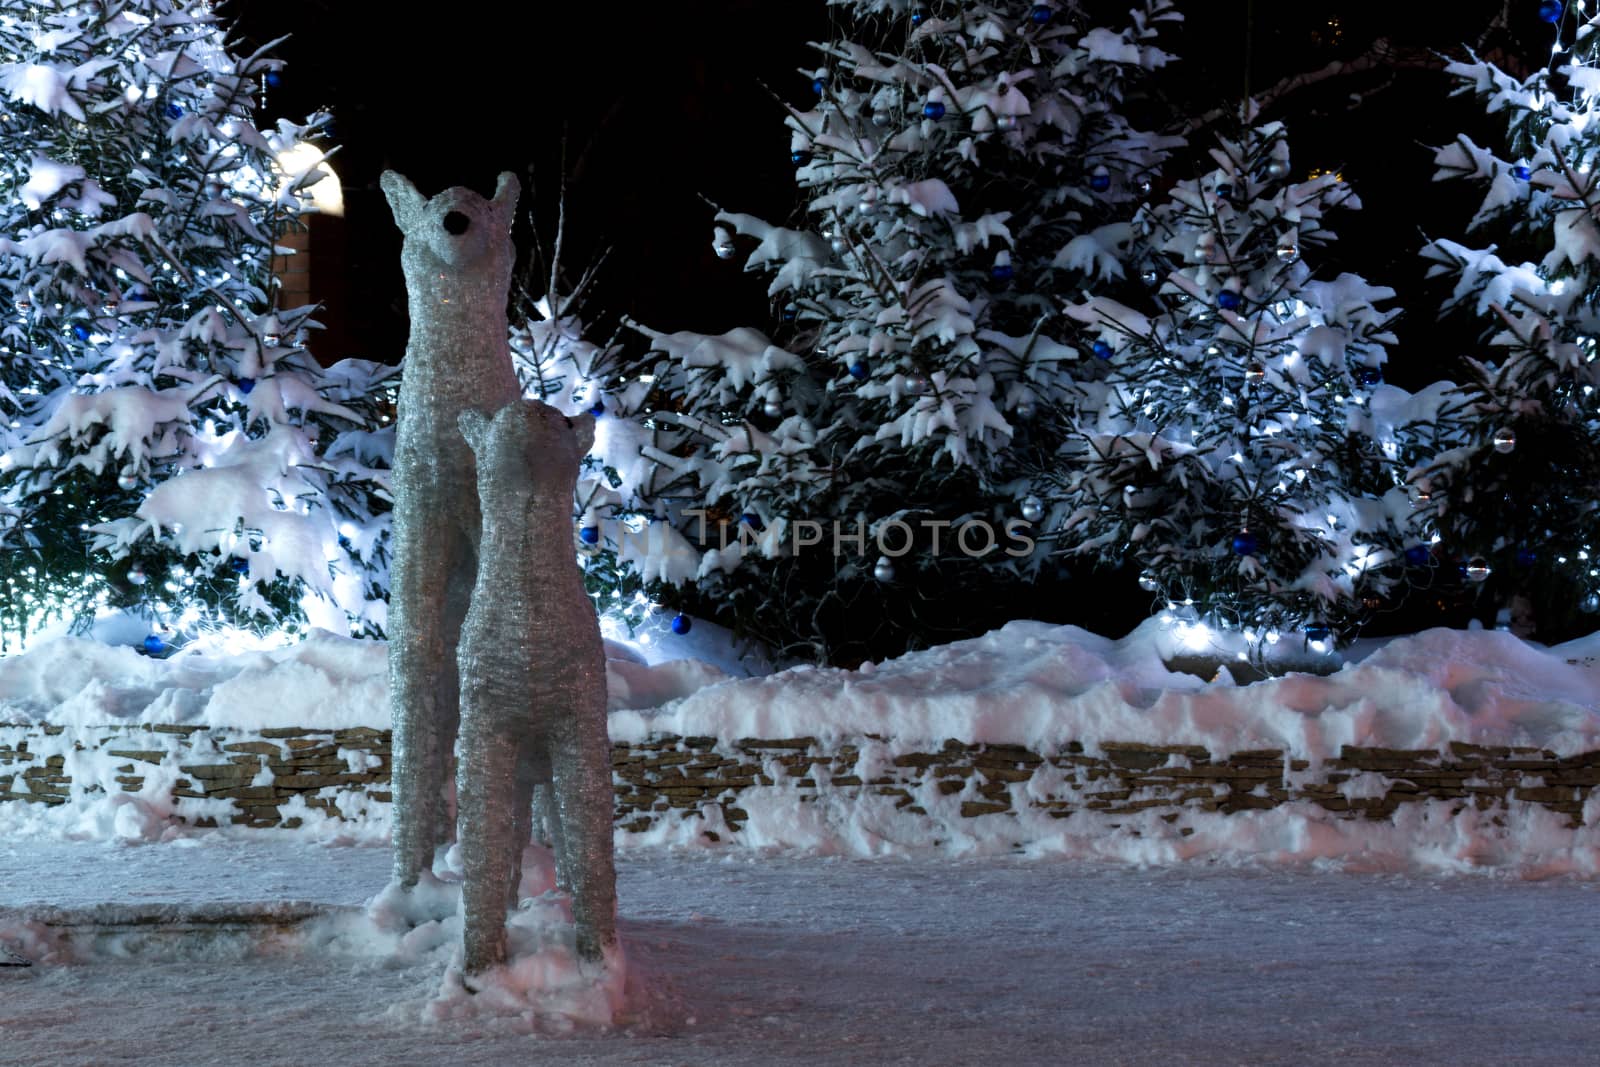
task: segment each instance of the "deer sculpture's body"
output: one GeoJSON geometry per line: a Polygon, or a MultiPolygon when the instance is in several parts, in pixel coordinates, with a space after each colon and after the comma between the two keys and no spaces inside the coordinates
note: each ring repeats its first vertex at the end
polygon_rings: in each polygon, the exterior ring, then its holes
{"type": "Polygon", "coordinates": [[[507,904],[515,902],[534,786],[553,778],[553,827],[561,882],[571,891],[578,954],[596,961],[615,943],[615,882],[612,843],[613,802],[603,646],[594,610],[575,559],[571,520],[573,496],[582,459],[594,441],[594,418],[588,415],[571,418],[536,400],[510,403],[490,416],[470,410],[460,416],[461,433],[476,455],[482,526],[480,565],[459,648],[462,687],[461,756],[457,790],[463,875],[465,971],[472,975],[505,961],[507,904]]]}
{"type": "Polygon", "coordinates": [[[502,173],[490,201],[465,188],[451,188],[428,200],[406,179],[393,171],[382,174],[382,186],[404,238],[402,262],[408,293],[411,329],[399,399],[394,464],[389,666],[393,728],[392,784],[395,803],[394,877],[402,887],[412,886],[432,865],[435,849],[451,837],[446,787],[459,719],[457,644],[476,575],[480,518],[474,458],[458,428],[458,415],[471,406],[495,410],[519,398],[520,390],[509,352],[506,306],[514,259],[510,230],[519,189],[514,175],[502,173]]]}

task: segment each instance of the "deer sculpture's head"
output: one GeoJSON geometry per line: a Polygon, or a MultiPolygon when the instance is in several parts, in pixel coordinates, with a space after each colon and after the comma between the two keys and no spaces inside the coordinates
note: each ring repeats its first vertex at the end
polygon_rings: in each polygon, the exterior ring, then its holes
{"type": "Polygon", "coordinates": [[[500,173],[493,198],[487,199],[464,187],[451,187],[430,198],[423,197],[408,179],[394,171],[383,172],[380,182],[403,238],[402,263],[411,304],[414,331],[434,318],[464,315],[503,315],[515,257],[510,231],[520,190],[515,174],[500,173]]]}
{"type": "Polygon", "coordinates": [[[476,457],[479,494],[486,512],[498,507],[536,501],[555,501],[559,506],[555,511],[563,528],[570,523],[571,501],[582,462],[595,440],[595,418],[591,415],[567,416],[557,409],[532,398],[512,402],[490,415],[470,408],[460,413],[457,425],[476,457]]]}

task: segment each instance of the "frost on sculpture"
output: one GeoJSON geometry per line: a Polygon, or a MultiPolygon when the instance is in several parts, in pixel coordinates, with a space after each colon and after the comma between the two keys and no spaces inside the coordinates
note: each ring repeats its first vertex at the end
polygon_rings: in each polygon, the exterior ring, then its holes
{"type": "Polygon", "coordinates": [[[395,816],[395,878],[407,887],[430,868],[436,846],[448,839],[450,831],[444,793],[459,717],[456,647],[476,572],[479,512],[473,456],[457,428],[457,417],[471,405],[500,409],[521,395],[508,348],[506,301],[515,256],[509,233],[519,189],[514,174],[501,173],[492,201],[457,186],[425,200],[408,180],[393,171],[383,173],[381,183],[403,237],[402,263],[408,291],[411,328],[399,401],[392,479],[394,503],[389,626],[395,816]]]}
{"type": "Polygon", "coordinates": [[[491,418],[471,409],[460,416],[460,430],[477,458],[478,494],[482,507],[481,565],[460,642],[461,702],[461,757],[458,775],[459,831],[464,874],[465,970],[474,974],[505,960],[505,911],[519,883],[522,849],[528,840],[533,786],[553,779],[554,815],[552,822],[560,880],[572,893],[579,955],[594,960],[614,941],[615,885],[612,851],[612,791],[603,648],[595,614],[574,555],[570,515],[580,464],[594,441],[593,416],[570,418],[542,402],[527,400],[504,406],[491,418]]]}

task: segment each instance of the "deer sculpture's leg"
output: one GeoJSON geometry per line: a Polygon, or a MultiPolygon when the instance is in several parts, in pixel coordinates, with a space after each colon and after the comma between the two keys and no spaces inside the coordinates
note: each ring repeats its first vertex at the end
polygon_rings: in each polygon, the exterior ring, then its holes
{"type": "Polygon", "coordinates": [[[612,843],[614,798],[604,703],[604,689],[579,698],[595,706],[580,706],[565,710],[553,744],[554,774],[561,828],[560,848],[565,857],[557,863],[570,881],[579,957],[597,961],[605,949],[615,944],[615,874],[612,843]]]}
{"type": "Polygon", "coordinates": [[[435,848],[444,840],[449,818],[444,793],[459,715],[455,645],[459,634],[462,608],[450,592],[451,583],[460,584],[473,556],[466,537],[451,527],[427,529],[422,523],[396,523],[392,553],[389,670],[393,715],[394,879],[404,887],[413,886],[422,872],[430,870],[435,848]]]}
{"type": "Polygon", "coordinates": [[[463,869],[464,971],[472,975],[505,962],[507,949],[506,916],[508,897],[514,889],[520,862],[520,844],[514,822],[505,808],[516,789],[522,743],[480,712],[484,703],[469,690],[465,699],[461,739],[462,758],[457,778],[459,831],[463,869]]]}

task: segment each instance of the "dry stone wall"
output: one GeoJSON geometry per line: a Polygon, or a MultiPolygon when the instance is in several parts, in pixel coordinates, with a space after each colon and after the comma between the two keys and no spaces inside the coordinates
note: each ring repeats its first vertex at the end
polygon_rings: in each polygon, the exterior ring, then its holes
{"type": "MultiPolygon", "coordinates": [[[[664,820],[704,817],[718,808],[722,832],[738,833],[747,820],[746,800],[761,790],[786,790],[798,804],[827,795],[876,797],[910,815],[926,814],[930,797],[952,798],[961,818],[1007,818],[1028,807],[1062,820],[1082,811],[1112,817],[1153,809],[1180,826],[1185,813],[1262,810],[1289,804],[1311,804],[1346,818],[1387,819],[1403,805],[1431,799],[1484,812],[1524,803],[1552,810],[1579,826],[1585,801],[1600,782],[1600,751],[1561,758],[1548,750],[1451,744],[1447,751],[1350,748],[1315,766],[1271,749],[1214,754],[1200,747],[1100,742],[1092,751],[1077,743],[1045,754],[1017,746],[947,742],[921,751],[895,751],[883,737],[825,746],[811,737],[723,742],[711,737],[664,737],[613,747],[617,823],[624,831],[645,832],[664,820]]],[[[171,725],[83,728],[0,724],[0,803],[73,804],[116,791],[138,795],[188,825],[297,826],[312,812],[334,819],[365,818],[389,805],[390,733],[376,728],[237,730],[171,725]]]]}

